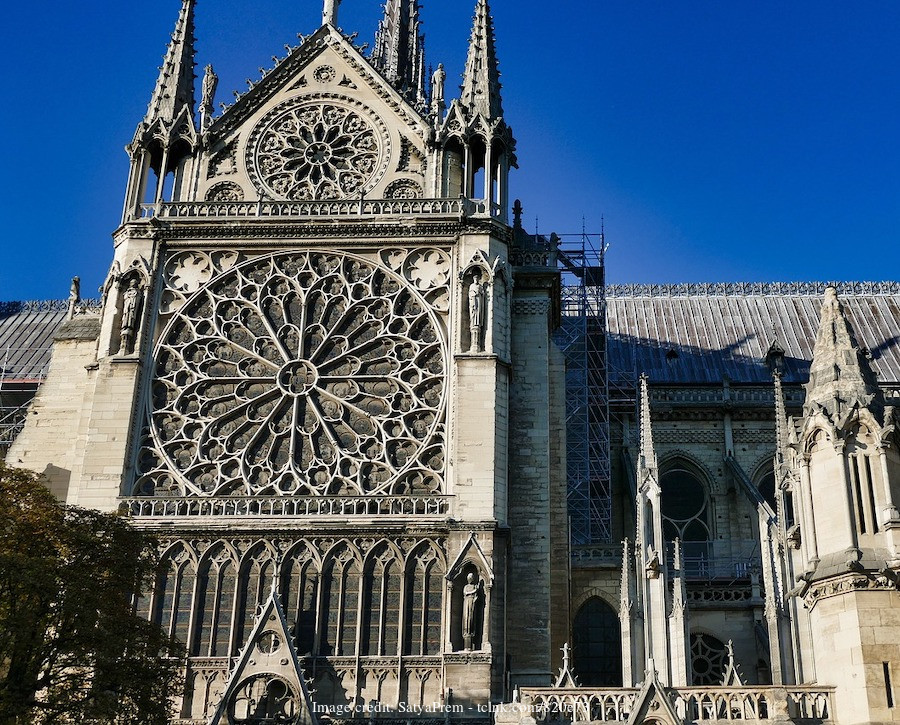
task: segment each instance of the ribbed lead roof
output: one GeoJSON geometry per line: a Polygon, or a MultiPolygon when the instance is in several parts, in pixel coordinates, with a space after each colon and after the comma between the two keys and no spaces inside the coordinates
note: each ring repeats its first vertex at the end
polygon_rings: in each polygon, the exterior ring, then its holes
{"type": "MultiPolygon", "coordinates": [[[[632,379],[635,374],[646,373],[652,383],[691,384],[720,383],[725,375],[737,383],[771,383],[771,372],[765,356],[774,338],[785,352],[784,382],[807,382],[825,284],[802,285],[770,285],[610,286],[607,290],[607,321],[609,336],[609,361],[612,377],[622,374],[632,379]]],[[[836,286],[860,345],[869,348],[871,364],[881,383],[900,383],[900,283],[849,283],[836,286]]]]}

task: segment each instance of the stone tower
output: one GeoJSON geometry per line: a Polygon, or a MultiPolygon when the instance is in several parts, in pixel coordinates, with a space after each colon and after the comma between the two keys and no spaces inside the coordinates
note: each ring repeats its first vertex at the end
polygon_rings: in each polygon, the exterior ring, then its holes
{"type": "Polygon", "coordinates": [[[548,336],[559,313],[559,280],[551,250],[538,239],[515,239],[507,220],[509,170],[515,165],[515,140],[503,117],[493,25],[487,0],[477,2],[461,96],[445,103],[442,66],[425,97],[424,50],[417,2],[388,2],[371,59],[337,28],[339,2],[325,2],[323,24],[218,116],[213,113],[217,77],[207,65],[199,105],[195,96],[195,0],[184,1],[148,110],[128,148],[131,170],[100,318],[81,318],[57,344],[41,412],[63,384],[78,394],[52,415],[73,434],[61,438],[32,421],[17,442],[14,459],[48,474],[56,493],[69,503],[125,513],[164,542],[163,563],[154,590],[142,593],[138,609],[187,645],[186,694],[177,714],[185,723],[248,721],[250,702],[265,702],[268,715],[309,714],[308,683],[317,709],[341,718],[367,707],[404,717],[442,707],[468,712],[508,698],[512,686],[549,683],[552,653],[565,636],[567,608],[556,593],[557,621],[551,617],[551,579],[565,576],[565,547],[551,547],[551,530],[565,541],[563,365],[548,336]]]}
{"type": "Polygon", "coordinates": [[[896,429],[895,409],[885,404],[885,398],[854,335],[833,286],[825,294],[802,415],[789,430],[790,436],[780,457],[790,471],[781,489],[792,492],[790,519],[797,522],[789,564],[799,585],[792,593],[802,599],[806,609],[794,620],[798,675],[803,681],[837,683],[835,719],[842,723],[884,722],[893,719],[893,690],[900,647],[900,595],[897,590],[899,517],[895,504],[900,484],[900,461],[893,441],[896,429]]]}

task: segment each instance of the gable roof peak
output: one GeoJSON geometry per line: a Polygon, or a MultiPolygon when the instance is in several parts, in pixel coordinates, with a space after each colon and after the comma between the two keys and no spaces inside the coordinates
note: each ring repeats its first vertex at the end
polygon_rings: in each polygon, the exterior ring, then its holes
{"type": "Polygon", "coordinates": [[[463,81],[461,100],[471,114],[481,114],[492,120],[499,119],[503,117],[499,65],[497,57],[494,27],[488,0],[478,0],[470,40],[463,81]]]}
{"type": "Polygon", "coordinates": [[[156,85],[143,123],[148,127],[158,121],[162,122],[167,127],[172,125],[184,109],[188,109],[189,115],[193,117],[195,105],[194,81],[195,55],[195,0],[182,0],[182,7],[164,59],[156,85]]]}

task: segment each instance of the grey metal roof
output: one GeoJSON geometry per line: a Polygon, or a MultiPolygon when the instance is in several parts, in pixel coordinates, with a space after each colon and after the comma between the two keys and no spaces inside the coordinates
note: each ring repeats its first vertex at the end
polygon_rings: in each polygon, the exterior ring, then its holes
{"type": "MultiPolygon", "coordinates": [[[[46,375],[50,360],[51,347],[54,337],[65,322],[68,308],[68,300],[51,300],[47,301],[7,302],[0,303],[0,382],[41,382],[46,375]]],[[[95,301],[82,301],[81,305],[87,308],[95,308],[100,304],[95,301]]]]}
{"type": "MultiPolygon", "coordinates": [[[[824,283],[807,284],[663,285],[656,286],[620,285],[607,287],[608,356],[612,376],[646,373],[653,383],[688,384],[720,383],[725,375],[736,383],[770,383],[772,375],[764,359],[774,338],[785,351],[785,382],[806,382],[818,324],[824,283]]],[[[836,285],[859,344],[870,349],[872,367],[882,383],[900,383],[900,282],[879,283],[845,283],[836,285]]]]}

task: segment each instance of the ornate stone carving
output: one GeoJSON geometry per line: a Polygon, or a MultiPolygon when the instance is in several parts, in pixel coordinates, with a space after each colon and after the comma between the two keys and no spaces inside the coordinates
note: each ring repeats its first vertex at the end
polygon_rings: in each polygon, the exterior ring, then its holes
{"type": "Polygon", "coordinates": [[[419,199],[424,197],[424,192],[420,184],[410,179],[400,179],[389,184],[385,191],[385,198],[390,199],[419,199]]]}
{"type": "Polygon", "coordinates": [[[449,309],[449,283],[451,272],[451,259],[447,252],[434,248],[423,248],[411,250],[396,248],[391,248],[381,251],[381,258],[386,266],[403,275],[438,311],[445,312],[449,309]]]}
{"type": "Polygon", "coordinates": [[[313,70],[313,78],[319,83],[326,84],[334,81],[336,77],[336,71],[331,65],[321,65],[313,70]]]}
{"type": "Polygon", "coordinates": [[[120,320],[120,353],[126,355],[132,354],[134,350],[137,332],[140,324],[140,316],[142,308],[143,294],[136,277],[130,276],[122,294],[122,312],[120,320]]]}
{"type": "Polygon", "coordinates": [[[479,604],[482,582],[473,572],[469,571],[463,591],[462,630],[465,650],[470,652],[473,648],[473,644],[481,612],[479,604]]]}
{"type": "Polygon", "coordinates": [[[222,175],[227,175],[235,173],[237,169],[237,141],[232,141],[216,152],[212,155],[209,161],[207,175],[207,179],[222,175]]]}
{"type": "Polygon", "coordinates": [[[389,140],[384,124],[365,106],[343,96],[324,94],[285,102],[266,115],[254,131],[250,144],[249,168],[254,182],[262,193],[276,199],[301,200],[347,199],[368,191],[379,181],[387,165],[389,140]]]}
{"type": "Polygon", "coordinates": [[[244,192],[238,184],[229,181],[225,181],[216,184],[208,190],[206,197],[206,201],[219,202],[239,202],[244,200],[244,192]]]}
{"type": "Polygon", "coordinates": [[[150,425],[153,444],[145,457],[151,468],[138,487],[146,493],[161,488],[187,495],[393,495],[441,492],[444,463],[445,354],[440,325],[424,300],[403,279],[356,256],[312,251],[263,256],[234,268],[202,289],[173,317],[158,346],[150,425]]]}

